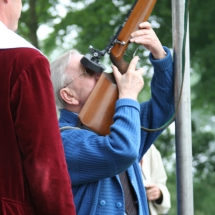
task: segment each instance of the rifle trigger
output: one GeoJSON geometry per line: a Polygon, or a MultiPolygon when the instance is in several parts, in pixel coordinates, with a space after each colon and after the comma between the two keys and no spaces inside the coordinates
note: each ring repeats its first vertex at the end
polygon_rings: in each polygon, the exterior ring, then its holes
{"type": "Polygon", "coordinates": [[[137,51],[139,47],[138,45],[133,54],[133,58],[135,56],[137,51]]]}

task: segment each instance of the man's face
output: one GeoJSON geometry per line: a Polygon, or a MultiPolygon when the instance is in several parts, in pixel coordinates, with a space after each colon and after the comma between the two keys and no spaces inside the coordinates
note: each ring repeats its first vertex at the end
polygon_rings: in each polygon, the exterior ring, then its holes
{"type": "Polygon", "coordinates": [[[81,108],[83,107],[88,98],[95,86],[100,76],[100,74],[98,73],[86,70],[86,69],[80,62],[80,61],[83,56],[84,55],[78,54],[74,54],[70,63],[66,70],[66,73],[71,74],[72,78],[73,81],[67,86],[72,88],[75,92],[75,95],[78,101],[81,108]]]}

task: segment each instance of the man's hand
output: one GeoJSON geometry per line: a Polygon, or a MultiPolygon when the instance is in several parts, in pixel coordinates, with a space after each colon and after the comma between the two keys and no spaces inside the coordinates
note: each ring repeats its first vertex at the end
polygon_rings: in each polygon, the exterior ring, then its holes
{"type": "Polygon", "coordinates": [[[128,98],[132,99],[137,100],[137,97],[144,85],[143,77],[144,71],[142,68],[136,70],[136,68],[139,58],[138,56],[135,56],[131,61],[129,65],[126,73],[122,75],[114,65],[112,65],[113,72],[116,80],[119,91],[119,98],[128,98]]]}
{"type": "Polygon", "coordinates": [[[158,186],[152,183],[148,183],[150,184],[147,184],[146,189],[147,199],[150,201],[156,201],[161,199],[161,203],[162,201],[162,193],[158,187],[156,187],[158,186]]]}
{"type": "Polygon", "coordinates": [[[161,59],[165,57],[166,56],[166,52],[164,50],[160,41],[152,28],[150,23],[148,22],[142,22],[139,26],[140,29],[132,33],[131,36],[130,42],[135,42],[133,43],[141,44],[151,52],[155,59],[161,59]]]}

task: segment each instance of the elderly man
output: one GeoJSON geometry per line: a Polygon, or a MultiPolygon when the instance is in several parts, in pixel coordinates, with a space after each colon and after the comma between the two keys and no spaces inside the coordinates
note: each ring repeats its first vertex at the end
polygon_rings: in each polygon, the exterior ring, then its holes
{"type": "Polygon", "coordinates": [[[0,93],[1,100],[0,111],[0,198],[0,214],[17,215],[76,215],[71,188],[71,184],[67,168],[57,121],[57,117],[52,84],[50,78],[50,67],[48,61],[44,55],[30,44],[14,32],[17,28],[22,6],[22,0],[0,0],[0,63],[1,67],[0,72],[0,84],[1,88],[0,93]]]}
{"type": "Polygon", "coordinates": [[[151,83],[152,97],[149,101],[139,104],[137,101],[137,97],[143,86],[143,69],[136,69],[138,58],[137,56],[132,59],[126,73],[123,76],[114,65],[113,70],[119,92],[119,97],[115,105],[115,113],[113,117],[114,122],[110,128],[110,134],[105,136],[98,135],[93,131],[86,129],[77,128],[78,116],[98,80],[100,75],[85,68],[80,61],[83,56],[75,50],[71,50],[60,57],[51,64],[51,73],[55,94],[56,103],[60,111],[60,117],[59,119],[60,127],[70,126],[71,129],[62,131],[61,134],[70,176],[73,184],[72,188],[77,214],[104,215],[104,214],[119,215],[129,214],[136,215],[148,215],[148,208],[146,194],[143,186],[141,173],[139,162],[143,155],[154,141],[159,136],[160,132],[153,133],[148,133],[140,129],[140,126],[155,128],[161,126],[169,120],[174,112],[173,83],[173,71],[171,54],[168,48],[162,46],[151,26],[149,22],[144,22],[139,25],[139,30],[131,34],[131,42],[142,44],[151,52],[149,58],[154,67],[154,75],[151,83]]]}

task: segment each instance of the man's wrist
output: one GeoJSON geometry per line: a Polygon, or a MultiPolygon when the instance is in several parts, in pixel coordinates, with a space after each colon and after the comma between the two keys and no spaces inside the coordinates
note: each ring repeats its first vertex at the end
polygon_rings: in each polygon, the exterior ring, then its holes
{"type": "Polygon", "coordinates": [[[154,59],[157,60],[159,60],[165,58],[167,54],[165,50],[163,50],[163,52],[156,55],[152,54],[154,59]]]}

